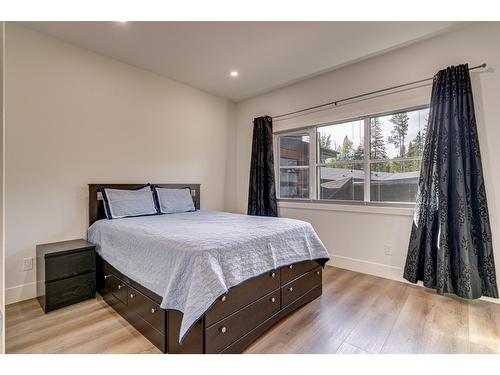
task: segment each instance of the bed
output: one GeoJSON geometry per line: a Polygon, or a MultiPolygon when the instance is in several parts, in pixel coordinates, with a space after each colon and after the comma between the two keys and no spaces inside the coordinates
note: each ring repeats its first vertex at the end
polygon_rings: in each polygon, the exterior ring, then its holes
{"type": "Polygon", "coordinates": [[[190,188],[196,211],[174,214],[106,220],[98,187],[117,189],[137,189],[142,184],[89,184],[89,240],[96,244],[98,264],[97,281],[98,290],[105,301],[164,353],[240,353],[272,325],[294,310],[320,296],[322,292],[322,268],[328,259],[328,253],[312,228],[308,223],[292,219],[266,218],[200,210],[200,184],[158,184],[167,188],[190,188]]]}

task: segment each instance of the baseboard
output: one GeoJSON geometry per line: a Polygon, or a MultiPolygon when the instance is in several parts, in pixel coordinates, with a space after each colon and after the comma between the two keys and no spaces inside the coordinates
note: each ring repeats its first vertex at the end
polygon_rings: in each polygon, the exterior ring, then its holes
{"type": "Polygon", "coordinates": [[[401,267],[392,266],[374,262],[341,256],[332,255],[330,261],[326,264],[336,267],[353,271],[372,275],[402,282],[407,282],[402,278],[403,270],[401,267]]]}
{"type": "MultiPolygon", "coordinates": [[[[340,256],[332,255],[330,260],[327,265],[362,273],[402,282],[413,285],[415,284],[410,283],[402,277],[403,273],[403,268],[401,267],[387,265],[358,259],[340,256]]],[[[487,297],[481,297],[480,300],[500,304],[500,299],[498,299],[487,297]]],[[[422,282],[419,282],[415,285],[423,287],[422,282]]]]}
{"type": "Polygon", "coordinates": [[[36,282],[32,282],[12,287],[10,287],[5,289],[5,304],[7,305],[37,297],[36,296],[36,282]]]}

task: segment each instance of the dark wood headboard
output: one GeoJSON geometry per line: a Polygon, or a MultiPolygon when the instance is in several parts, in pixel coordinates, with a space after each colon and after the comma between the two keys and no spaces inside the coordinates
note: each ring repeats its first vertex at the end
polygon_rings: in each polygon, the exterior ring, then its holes
{"type": "MultiPolygon", "coordinates": [[[[105,218],[104,206],[102,197],[99,191],[99,187],[116,189],[133,190],[145,185],[145,183],[140,184],[89,184],[89,226],[93,224],[97,220],[105,218]]],[[[194,204],[196,209],[200,209],[200,184],[154,184],[160,187],[167,188],[190,188],[194,204]]]]}

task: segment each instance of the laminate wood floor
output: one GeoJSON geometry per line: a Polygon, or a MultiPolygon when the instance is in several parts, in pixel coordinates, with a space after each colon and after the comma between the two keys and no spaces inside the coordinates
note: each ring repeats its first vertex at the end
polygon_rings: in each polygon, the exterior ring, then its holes
{"type": "MultiPolygon", "coordinates": [[[[353,354],[382,353],[500,353],[500,305],[482,301],[468,301],[449,296],[444,297],[424,288],[328,266],[323,273],[323,295],[296,311],[273,327],[247,349],[245,353],[330,353],[353,354]]],[[[99,296],[96,300],[90,300],[49,313],[45,315],[35,299],[6,306],[6,353],[161,353],[155,347],[102,300],[99,296]]]]}

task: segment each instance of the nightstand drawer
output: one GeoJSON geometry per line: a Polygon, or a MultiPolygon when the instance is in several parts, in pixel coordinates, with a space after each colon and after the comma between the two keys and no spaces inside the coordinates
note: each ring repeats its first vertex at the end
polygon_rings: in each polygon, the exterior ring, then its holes
{"type": "Polygon", "coordinates": [[[96,286],[96,276],[95,272],[85,274],[62,280],[46,283],[45,310],[47,312],[53,310],[79,302],[92,298],[95,298],[96,286]]]}
{"type": "Polygon", "coordinates": [[[59,280],[87,273],[96,271],[96,264],[95,251],[92,249],[59,256],[46,257],[45,262],[45,281],[48,282],[59,280]]]}

